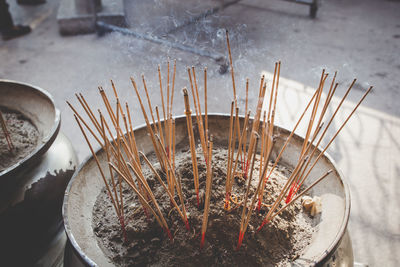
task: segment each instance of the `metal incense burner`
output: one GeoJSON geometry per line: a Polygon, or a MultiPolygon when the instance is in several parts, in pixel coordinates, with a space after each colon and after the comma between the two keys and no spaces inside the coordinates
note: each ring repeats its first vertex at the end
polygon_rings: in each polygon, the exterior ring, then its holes
{"type": "Polygon", "coordinates": [[[77,163],[77,158],[70,142],[60,131],[60,112],[55,106],[51,95],[43,89],[27,84],[6,80],[0,80],[0,107],[21,113],[30,120],[39,132],[40,139],[37,145],[30,154],[18,162],[0,172],[0,266],[52,266],[63,257],[65,238],[63,240],[63,223],[61,211],[64,191],[75,170],[77,163]]]}
{"type": "MultiPolygon", "coordinates": [[[[330,169],[334,170],[332,174],[311,190],[311,195],[319,195],[322,200],[322,212],[317,220],[311,244],[307,246],[300,256],[293,262],[293,266],[353,266],[353,258],[351,242],[346,230],[350,211],[350,200],[349,191],[341,173],[335,166],[334,162],[328,155],[324,155],[314,168],[305,186],[307,186],[313,182],[313,177],[318,177],[330,169]]],[[[65,193],[63,208],[64,222],[68,238],[68,242],[65,253],[64,266],[114,266],[110,260],[103,251],[97,241],[92,226],[92,212],[97,197],[100,193],[104,186],[94,159],[90,157],[81,165],[71,180],[65,193]]],[[[222,144],[228,143],[229,116],[220,114],[208,115],[210,133],[214,138],[214,142],[222,144]]],[[[293,169],[298,159],[304,139],[299,136],[295,135],[291,140],[279,163],[293,169]]],[[[139,150],[145,153],[151,153],[153,148],[145,126],[135,128],[135,135],[139,150]]],[[[176,144],[188,145],[188,138],[186,134],[186,117],[176,117],[176,144]]],[[[271,159],[275,159],[290,132],[280,127],[274,127],[274,133],[276,140],[271,159]]],[[[97,156],[103,169],[107,167],[106,153],[101,149],[97,151],[97,156]]]]}

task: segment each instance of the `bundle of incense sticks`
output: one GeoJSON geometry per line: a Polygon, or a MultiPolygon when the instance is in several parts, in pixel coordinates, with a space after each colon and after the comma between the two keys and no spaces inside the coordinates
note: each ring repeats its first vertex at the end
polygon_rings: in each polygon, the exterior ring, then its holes
{"type": "MultiPolygon", "coordinates": [[[[311,185],[299,192],[314,167],[363,101],[373,87],[369,88],[322,150],[317,149],[323,140],[335,117],[356,81],[353,81],[330,117],[324,118],[338,85],[335,72],[325,98],[323,92],[328,75],[323,69],[318,87],[306,106],[280,150],[271,167],[267,167],[275,143],[274,132],[281,63],[276,61],[269,95],[267,95],[267,81],[263,75],[260,79],[254,117],[251,122],[248,106],[249,79],[246,79],[244,120],[242,126],[239,117],[240,112],[237,102],[237,95],[232,57],[228,33],[226,33],[234,99],[231,103],[227,151],[228,149],[224,209],[228,212],[233,208],[232,202],[237,207],[242,206],[239,234],[237,249],[241,247],[244,236],[254,210],[266,207],[267,211],[259,230],[330,174],[332,169],[317,179],[311,185]],[[263,204],[263,198],[267,183],[295,132],[307,113],[310,113],[303,144],[296,165],[273,203],[263,204]],[[232,194],[233,182],[235,178],[247,180],[245,191],[236,196],[232,194]],[[257,186],[251,189],[255,164],[260,165],[257,186]],[[262,108],[266,99],[268,109],[262,113],[262,108]]],[[[163,180],[149,159],[137,148],[128,102],[123,109],[115,86],[111,81],[114,94],[113,104],[102,87],[98,88],[106,110],[103,114],[99,109],[97,117],[81,94],[76,94],[77,99],[89,119],[91,126],[71,104],[67,102],[75,114],[75,118],[91,150],[122,228],[125,236],[125,218],[121,184],[125,181],[137,196],[146,216],[153,216],[171,239],[173,239],[166,220],[142,170],[141,161],[149,167],[164,190],[188,230],[190,229],[182,186],[181,177],[175,173],[175,121],[172,114],[176,68],[176,61],[173,68],[172,82],[170,86],[170,64],[168,60],[166,88],[167,94],[165,107],[164,91],[160,66],[158,66],[158,75],[162,105],[163,121],[157,106],[154,114],[145,78],[142,74],[142,82],[148,105],[148,112],[143,103],[136,81],[131,77],[132,85],[138,99],[155,154],[165,176],[163,180]],[[86,133],[90,133],[107,155],[108,170],[103,170],[86,133]],[[106,179],[105,172],[108,171],[110,179],[106,179]],[[106,121],[111,121],[111,127],[106,121]],[[179,202],[175,201],[176,195],[179,202]],[[151,116],[151,123],[148,114],[151,116]]],[[[207,88],[207,69],[204,70],[204,116],[201,110],[201,100],[199,96],[199,83],[197,79],[195,66],[187,69],[195,114],[192,116],[188,89],[184,88],[183,93],[188,136],[191,154],[194,186],[199,209],[199,175],[193,119],[197,122],[199,143],[206,165],[206,183],[204,208],[200,247],[204,245],[210,207],[210,200],[212,188],[212,156],[213,142],[208,127],[207,88]]]]}
{"type": "Polygon", "coordinates": [[[10,134],[7,128],[6,121],[4,120],[2,112],[0,110],[0,124],[4,135],[7,142],[8,147],[9,151],[12,151],[14,148],[14,146],[12,142],[10,134]]]}

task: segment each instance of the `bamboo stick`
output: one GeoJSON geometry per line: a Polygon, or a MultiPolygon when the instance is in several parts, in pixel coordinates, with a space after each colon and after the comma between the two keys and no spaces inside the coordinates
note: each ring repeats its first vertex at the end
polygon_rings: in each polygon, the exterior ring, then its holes
{"type": "Polygon", "coordinates": [[[232,140],[230,150],[230,155],[228,155],[228,159],[230,162],[228,171],[229,173],[229,179],[227,179],[226,190],[226,192],[225,209],[229,210],[229,202],[231,194],[232,187],[234,176],[234,172],[232,167],[233,165],[234,153],[235,149],[236,137],[236,130],[239,124],[238,119],[239,121],[238,115],[239,117],[239,108],[235,108],[235,119],[234,123],[232,140]]]}
{"type": "MultiPolygon", "coordinates": [[[[240,228],[239,237],[237,245],[237,249],[238,251],[241,246],[242,242],[247,226],[246,228],[244,227],[246,210],[247,208],[247,202],[250,189],[251,185],[251,182],[253,174],[254,166],[256,159],[256,157],[257,149],[254,149],[254,152],[252,158],[252,162],[250,172],[250,174],[247,185],[245,195],[243,202],[243,207],[242,211],[240,228]]],[[[255,140],[256,148],[257,148],[259,140],[259,136],[257,133],[255,134],[256,142],[255,140]]],[[[248,213],[251,213],[251,209],[249,209],[248,213]]]]}
{"type": "Polygon", "coordinates": [[[373,86],[371,86],[362,97],[352,111],[348,116],[344,122],[329,142],[325,147],[320,153],[315,161],[306,174],[302,179],[302,180],[301,184],[299,184],[296,191],[295,190],[295,194],[297,191],[308,176],[313,168],[321,157],[326,151],[329,147],[332,142],[333,142],[340,132],[344,127],[354,113],[360,105],[365,98],[370,92],[372,90],[373,86]]]}
{"type": "MultiPolygon", "coordinates": [[[[339,103],[335,111],[331,117],[323,132],[319,138],[319,139],[313,150],[310,155],[309,159],[310,160],[306,163],[305,168],[301,174],[300,173],[300,178],[296,179],[300,181],[312,158],[318,147],[322,141],[330,126],[339,110],[344,102],[344,101],[350,92],[354,85],[356,80],[354,79],[339,103]]],[[[298,191],[294,189],[297,187],[297,183],[295,183],[291,189],[293,191],[298,191]]],[[[292,194],[290,194],[287,198],[286,202],[290,201],[292,194]]]]}
{"type": "MultiPolygon", "coordinates": [[[[265,83],[262,90],[262,93],[258,100],[257,108],[255,116],[253,120],[253,126],[251,132],[249,146],[248,150],[247,155],[252,155],[253,153],[254,147],[255,137],[254,133],[257,133],[259,128],[261,112],[262,110],[263,103],[266,87],[265,83]]],[[[247,157],[246,162],[247,167],[250,161],[247,157]]],[[[247,171],[246,169],[245,176],[246,178],[247,176],[247,171]]]]}
{"type": "Polygon", "coordinates": [[[166,169],[164,165],[163,167],[163,163],[162,159],[157,143],[155,139],[154,133],[150,124],[144,107],[139,93],[135,82],[133,78],[131,76],[131,81],[134,89],[138,98],[142,111],[146,124],[148,131],[149,131],[151,140],[153,144],[157,158],[161,165],[163,169],[166,169]]]}
{"type": "Polygon", "coordinates": [[[161,124],[160,115],[159,116],[158,106],[155,107],[157,119],[158,125],[158,130],[161,140],[163,146],[165,146],[164,135],[161,124]]]}
{"type": "Polygon", "coordinates": [[[163,221],[160,218],[141,193],[133,186],[131,181],[114,165],[110,162],[109,163],[114,170],[119,174],[132,189],[136,194],[143,202],[145,204],[146,208],[150,210],[153,215],[158,223],[167,233],[167,234],[172,241],[172,235],[169,230],[168,225],[165,225],[163,221]]]}
{"type": "Polygon", "coordinates": [[[208,143],[208,113],[207,96],[207,68],[205,68],[204,71],[204,97],[205,115],[205,142],[208,143]]]}
{"type": "Polygon", "coordinates": [[[162,180],[162,179],[151,163],[148,159],[143,152],[139,152],[142,157],[145,161],[145,162],[149,167],[156,177],[159,182],[165,190],[167,193],[169,197],[171,202],[177,210],[184,223],[186,223],[186,218],[179,207],[179,206],[176,202],[173,195],[171,193],[168,188],[162,180]]]}
{"type": "Polygon", "coordinates": [[[259,176],[260,180],[261,178],[261,174],[262,174],[261,170],[263,166],[263,157],[265,153],[265,147],[263,147],[267,145],[266,143],[265,145],[265,140],[266,122],[266,111],[264,111],[263,116],[262,130],[261,143],[260,157],[259,162],[259,170],[260,168],[259,176]]]}
{"type": "Polygon", "coordinates": [[[170,63],[168,58],[167,65],[167,117],[169,117],[170,113],[170,100],[169,102],[170,98],[170,63]]]}
{"type": "MultiPolygon", "coordinates": [[[[186,227],[189,232],[190,230],[190,228],[189,223],[187,219],[187,214],[185,206],[185,202],[184,197],[182,191],[182,189],[181,180],[179,176],[178,179],[177,179],[174,171],[171,171],[172,177],[174,180],[177,187],[178,196],[180,200],[182,208],[182,211],[185,216],[186,220],[186,227]]],[[[167,158],[167,161],[169,169],[172,170],[172,165],[169,159],[168,158],[164,147],[162,147],[162,151],[165,158],[167,158]]],[[[157,140],[160,144],[161,141],[159,136],[157,135],[156,134],[157,140]]]]}
{"type": "MultiPolygon", "coordinates": [[[[106,137],[105,129],[104,124],[104,118],[101,114],[100,118],[104,141],[105,145],[105,149],[108,163],[109,162],[111,162],[111,158],[109,145],[108,144],[108,140],[106,137]]],[[[112,183],[113,190],[115,199],[117,203],[118,208],[121,212],[122,213],[123,211],[123,203],[119,203],[121,202],[118,200],[117,190],[116,189],[116,185],[113,172],[112,173],[112,169],[109,165],[109,171],[112,183]]],[[[122,201],[122,196],[121,199],[122,201]]],[[[120,215],[123,216],[122,214],[120,215]]]]}
{"type": "Polygon", "coordinates": [[[207,154],[207,145],[205,142],[204,134],[204,130],[202,120],[202,116],[200,107],[200,103],[197,86],[195,71],[194,67],[192,67],[193,81],[190,72],[190,68],[188,68],[188,72],[190,80],[192,96],[193,96],[193,100],[196,114],[196,119],[199,131],[201,147],[202,147],[203,155],[206,162],[207,157],[206,152],[207,154]]]}
{"type": "Polygon", "coordinates": [[[133,131],[132,122],[129,109],[128,103],[126,103],[126,109],[128,117],[130,133],[131,138],[133,142],[132,143],[132,150],[134,153],[136,160],[139,161],[139,157],[138,152],[137,145],[134,133],[133,131]]]}
{"type": "Polygon", "coordinates": [[[200,247],[202,248],[204,246],[205,234],[206,233],[208,220],[210,203],[211,194],[212,180],[212,150],[213,144],[212,137],[210,137],[210,140],[208,146],[208,151],[207,155],[208,155],[206,177],[206,186],[205,201],[205,205],[203,214],[202,229],[202,235],[200,247]]]}
{"type": "MultiPolygon", "coordinates": [[[[271,169],[265,179],[264,178],[264,183],[262,191],[264,191],[265,185],[274,170],[275,169],[287,146],[295,132],[298,126],[302,120],[307,111],[318,92],[318,90],[316,90],[306,106],[301,116],[300,116],[291,132],[287,138],[278,155],[271,169]]],[[[265,177],[268,165],[264,165],[262,177],[265,177]]],[[[263,198],[259,199],[259,208],[261,205],[262,199],[263,198]]]]}
{"type": "MultiPolygon", "coordinates": [[[[322,124],[322,120],[325,114],[331,100],[336,90],[338,85],[337,82],[334,87],[333,84],[334,84],[336,77],[336,71],[332,80],[331,85],[329,90],[323,107],[316,125],[318,126],[320,125],[322,124]]],[[[293,184],[289,194],[287,198],[286,202],[290,201],[292,194],[291,192],[294,192],[297,184],[300,182],[301,178],[303,175],[309,164],[309,162],[307,162],[302,173],[297,177],[295,183],[293,184]]],[[[310,160],[312,158],[314,153],[315,153],[315,149],[310,156],[310,160]]],[[[317,127],[314,132],[313,135],[314,136],[316,135],[317,127]]],[[[317,148],[319,144],[320,143],[318,143],[317,148]]],[[[322,140],[322,138],[319,139],[322,140]]],[[[323,133],[322,136],[324,135],[323,133]]]]}
{"type": "Polygon", "coordinates": [[[5,137],[8,145],[9,151],[12,151],[14,148],[14,146],[12,142],[11,137],[7,128],[7,126],[3,117],[3,115],[1,111],[0,112],[0,123],[5,137]]]}
{"type": "MultiPolygon", "coordinates": [[[[272,205],[272,206],[265,217],[261,225],[257,230],[258,231],[265,225],[272,213],[276,208],[279,204],[286,193],[295,176],[300,170],[304,164],[307,159],[307,156],[303,156],[303,157],[299,162],[292,173],[288,180],[285,184],[283,188],[280,192],[280,193],[272,205]]],[[[264,169],[266,167],[265,165],[264,169]]]]}
{"type": "MultiPolygon", "coordinates": [[[[307,155],[308,150],[310,149],[311,145],[314,141],[315,140],[312,140],[307,148],[305,153],[303,155],[299,160],[298,163],[290,176],[284,186],[280,193],[272,205],[272,206],[265,217],[262,224],[259,228],[258,230],[259,230],[264,226],[266,222],[268,222],[270,217],[277,207],[281,202],[283,198],[286,194],[290,187],[293,183],[294,182],[296,177],[300,172],[309,158],[309,155],[307,155]]],[[[318,132],[322,127],[323,126],[320,126],[318,132]]]]}
{"type": "Polygon", "coordinates": [[[324,85],[324,83],[327,77],[327,73],[325,76],[324,74],[325,70],[323,70],[322,75],[322,76],[318,90],[319,92],[316,99],[315,100],[313,108],[311,113],[309,122],[306,134],[304,139],[302,148],[300,156],[302,156],[303,155],[307,145],[311,132],[315,118],[319,104],[321,98],[322,92],[324,85]]]}
{"type": "Polygon", "coordinates": [[[108,113],[109,113],[112,123],[115,127],[116,124],[116,117],[114,112],[112,108],[111,107],[110,103],[106,94],[103,88],[102,87],[98,87],[100,93],[103,100],[103,102],[106,108],[108,113]]]}
{"type": "Polygon", "coordinates": [[[232,58],[230,45],[229,36],[228,30],[226,30],[226,36],[227,46],[228,50],[231,74],[232,80],[233,91],[234,97],[234,101],[235,109],[237,106],[237,98],[236,91],[235,80],[234,73],[233,62],[232,58]]]}
{"type": "MultiPolygon", "coordinates": [[[[166,114],[165,108],[164,98],[163,91],[161,75],[160,65],[158,65],[158,73],[160,89],[161,100],[162,102],[162,107],[164,119],[164,123],[165,124],[166,122],[167,115],[166,115],[168,112],[168,110],[166,114]]],[[[164,126],[165,129],[165,125],[164,125],[164,126]]]]}
{"type": "Polygon", "coordinates": [[[157,127],[156,125],[154,116],[152,107],[150,98],[148,93],[147,86],[145,80],[144,75],[142,75],[142,80],[144,88],[146,95],[149,108],[152,119],[153,124],[152,124],[154,128],[154,130],[157,134],[157,127]]]}
{"type": "Polygon", "coordinates": [[[91,144],[80,122],[80,121],[76,115],[74,115],[75,119],[76,120],[81,131],[87,143],[100,172],[102,178],[109,196],[110,197],[114,208],[116,212],[118,217],[120,217],[120,211],[113,196],[107,181],[105,177],[104,173],[102,169],[99,161],[96,154],[93,149],[91,144]]]}
{"type": "Polygon", "coordinates": [[[175,171],[175,150],[176,142],[175,125],[175,119],[172,119],[172,134],[173,138],[172,147],[173,148],[172,150],[173,168],[175,171]]]}
{"type": "Polygon", "coordinates": [[[194,183],[196,194],[197,204],[198,208],[200,203],[199,196],[199,182],[196,152],[192,122],[190,105],[189,100],[188,93],[186,88],[183,89],[183,90],[185,106],[185,111],[187,126],[189,140],[191,153],[192,161],[193,173],[194,183]]]}
{"type": "Polygon", "coordinates": [[[158,203],[152,191],[143,175],[143,173],[139,172],[129,163],[127,163],[127,164],[136,176],[144,186],[144,190],[145,189],[147,194],[149,195],[152,202],[156,209],[156,211],[158,214],[158,215],[166,229],[169,229],[168,225],[162,213],[158,203]]]}
{"type": "Polygon", "coordinates": [[[171,96],[170,114],[172,114],[173,103],[174,95],[175,80],[176,72],[176,60],[174,60],[174,65],[173,76],[172,81],[171,96]]]}
{"type": "MultiPolygon", "coordinates": [[[[238,147],[240,148],[242,144],[242,143],[246,142],[245,138],[245,134],[243,133],[247,132],[248,124],[250,116],[250,111],[249,111],[246,116],[245,119],[241,136],[238,147]]],[[[235,173],[236,171],[239,158],[240,154],[240,150],[236,155],[235,164],[234,162],[233,171],[231,172],[235,173]]],[[[243,170],[244,172],[244,169],[243,170]]]]}
{"type": "Polygon", "coordinates": [[[99,138],[97,136],[89,126],[86,122],[77,111],[72,105],[72,104],[67,101],[66,102],[70,108],[71,108],[74,113],[74,114],[83,124],[95,139],[99,144],[102,148],[103,146],[103,145],[99,138]]]}
{"type": "Polygon", "coordinates": [[[102,132],[101,131],[100,123],[97,120],[93,113],[82,94],[75,94],[76,98],[77,98],[81,105],[84,109],[89,118],[92,122],[95,127],[98,131],[98,132],[102,132]]]}
{"type": "Polygon", "coordinates": [[[225,210],[229,210],[230,208],[230,196],[229,187],[231,176],[230,178],[231,172],[231,162],[230,158],[231,154],[231,150],[233,135],[233,116],[234,104],[234,100],[233,102],[232,100],[231,105],[230,122],[228,147],[227,170],[226,187],[225,189],[226,193],[225,204],[224,206],[225,210]]]}

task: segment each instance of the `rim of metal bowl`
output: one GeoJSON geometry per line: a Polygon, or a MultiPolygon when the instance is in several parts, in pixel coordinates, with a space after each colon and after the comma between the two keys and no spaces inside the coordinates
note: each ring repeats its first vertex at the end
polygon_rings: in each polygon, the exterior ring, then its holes
{"type": "Polygon", "coordinates": [[[20,85],[35,90],[50,101],[54,109],[55,113],[53,125],[48,135],[44,136],[41,140],[41,144],[40,144],[30,153],[23,159],[13,165],[8,167],[0,172],[0,177],[13,175],[16,172],[33,161],[38,157],[44,154],[49,148],[54,141],[59,132],[61,121],[61,116],[60,111],[55,105],[54,100],[50,93],[40,87],[36,86],[26,83],[10,80],[4,79],[0,79],[0,83],[7,83],[20,85]]]}
{"type": "MultiPolygon", "coordinates": [[[[347,183],[344,179],[343,173],[337,168],[337,165],[330,155],[325,152],[324,155],[331,163],[334,167],[337,173],[343,186],[345,198],[345,203],[344,218],[341,226],[334,240],[324,252],[310,264],[314,265],[321,265],[330,258],[340,244],[340,242],[346,231],[350,213],[350,193],[349,188],[347,183]]],[[[68,239],[76,253],[78,253],[85,265],[90,266],[97,266],[95,262],[83,253],[82,249],[79,246],[72,233],[66,213],[68,205],[69,192],[74,181],[79,172],[92,157],[92,155],[88,155],[84,160],[79,166],[70,180],[67,187],[64,195],[64,199],[62,209],[62,215],[63,217],[65,230],[68,237],[68,239]]],[[[224,118],[229,117],[229,114],[221,113],[209,113],[208,116],[211,116],[224,118]]],[[[133,131],[146,127],[146,124],[141,124],[133,129],[133,131]]],[[[186,115],[179,115],[174,117],[175,119],[184,118],[186,115]]],[[[101,149],[101,147],[95,151],[96,155],[101,149]]],[[[304,139],[303,135],[294,134],[300,137],[304,139]]],[[[277,125],[281,129],[286,129],[277,125]]],[[[317,148],[322,151],[321,147],[317,148]]]]}

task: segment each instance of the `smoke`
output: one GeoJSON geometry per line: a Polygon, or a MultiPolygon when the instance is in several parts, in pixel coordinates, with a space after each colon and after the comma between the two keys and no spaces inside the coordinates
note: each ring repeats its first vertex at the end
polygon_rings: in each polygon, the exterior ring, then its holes
{"type": "MultiPolygon", "coordinates": [[[[127,1],[128,19],[130,30],[153,37],[185,45],[217,55],[223,55],[228,60],[228,53],[225,33],[228,29],[229,34],[235,73],[235,81],[239,107],[244,113],[246,79],[250,78],[249,99],[249,107],[254,109],[258,96],[258,90],[262,70],[273,71],[274,63],[266,46],[259,48],[249,34],[250,30],[248,24],[229,16],[223,8],[207,16],[202,16],[220,3],[199,3],[195,6],[190,4],[170,0],[166,1],[154,0],[152,1],[127,1]],[[263,68],[259,69],[261,60],[263,68]]],[[[156,105],[160,105],[159,85],[158,81],[157,66],[161,63],[163,84],[166,80],[166,61],[176,59],[177,65],[175,92],[177,106],[174,110],[178,115],[183,105],[181,94],[182,87],[190,88],[187,67],[195,66],[197,75],[200,95],[204,94],[203,77],[203,70],[207,66],[208,82],[209,111],[229,113],[231,100],[233,100],[232,80],[229,71],[223,75],[219,73],[220,63],[210,58],[193,53],[183,52],[166,43],[162,45],[117,33],[112,33],[105,37],[106,43],[112,51],[120,51],[112,60],[113,65],[121,65],[126,69],[116,75],[115,70],[110,69],[110,75],[128,85],[129,76],[134,76],[136,80],[141,80],[140,75],[144,73],[149,89],[150,96],[156,105]]]]}

